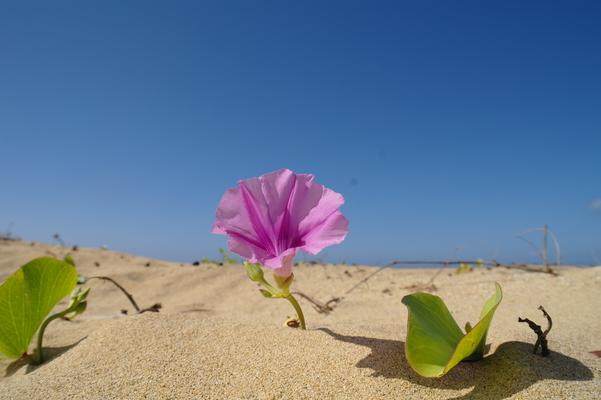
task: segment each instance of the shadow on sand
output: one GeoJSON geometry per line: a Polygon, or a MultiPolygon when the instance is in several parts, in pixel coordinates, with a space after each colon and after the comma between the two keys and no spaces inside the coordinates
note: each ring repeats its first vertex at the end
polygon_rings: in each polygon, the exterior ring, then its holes
{"type": "Polygon", "coordinates": [[[433,388],[458,390],[473,387],[472,391],[456,399],[504,399],[522,391],[539,381],[547,379],[570,381],[584,381],[593,379],[593,372],[578,360],[554,351],[547,358],[532,354],[532,344],[518,341],[505,342],[498,347],[494,353],[481,361],[461,363],[443,377],[434,379],[421,377],[410,368],[404,355],[404,342],[400,341],[353,336],[340,335],[326,328],[320,330],[340,341],[351,343],[370,348],[372,352],[355,365],[359,368],[368,368],[374,371],[373,375],[396,379],[404,379],[419,385],[433,388]]]}
{"type": "Polygon", "coordinates": [[[179,312],[183,314],[186,313],[201,313],[212,312],[212,309],[200,308],[189,308],[191,309],[186,309],[179,312]]]}
{"type": "Polygon", "coordinates": [[[27,367],[25,373],[28,374],[45,365],[66,352],[77,345],[87,337],[83,337],[76,342],[72,344],[67,346],[57,347],[44,347],[44,355],[45,359],[44,363],[39,365],[35,365],[31,363],[31,354],[14,361],[7,366],[5,373],[5,377],[9,377],[15,374],[19,370],[23,367],[27,367]]]}

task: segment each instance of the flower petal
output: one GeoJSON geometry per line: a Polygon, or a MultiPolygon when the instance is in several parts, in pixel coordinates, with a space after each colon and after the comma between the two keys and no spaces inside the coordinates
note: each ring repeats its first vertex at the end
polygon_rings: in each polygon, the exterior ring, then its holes
{"type": "Polygon", "coordinates": [[[312,229],[303,236],[304,245],[300,248],[304,251],[310,254],[314,255],[318,253],[323,249],[328,246],[341,243],[345,238],[348,232],[348,220],[344,217],[340,211],[336,211],[331,214],[319,224],[312,227],[312,229]]]}
{"type": "Polygon", "coordinates": [[[317,203],[312,208],[308,214],[299,223],[299,236],[302,238],[309,234],[312,230],[318,227],[344,204],[344,199],[342,195],[332,190],[326,188],[321,185],[315,184],[321,188],[320,197],[317,203]]]}
{"type": "Polygon", "coordinates": [[[229,246],[232,251],[253,262],[260,262],[283,276],[289,275],[293,262],[293,258],[299,248],[313,255],[330,245],[339,243],[345,238],[348,228],[348,222],[338,210],[344,202],[343,196],[313,181],[315,176],[308,174],[296,174],[286,168],[254,178],[239,181],[239,187],[227,190],[219,204],[212,232],[230,236],[229,246]]]}
{"type": "Polygon", "coordinates": [[[244,237],[246,242],[250,242],[267,252],[272,251],[273,245],[269,239],[262,236],[255,230],[256,226],[246,206],[246,202],[243,195],[242,189],[238,188],[227,189],[220,202],[216,214],[216,221],[212,228],[212,232],[218,234],[226,234],[231,236],[234,234],[244,237]]]}
{"type": "Polygon", "coordinates": [[[295,245],[296,240],[299,236],[299,224],[319,203],[326,189],[321,185],[315,183],[313,175],[307,174],[296,174],[286,168],[263,175],[261,177],[244,180],[239,182],[243,192],[251,200],[252,210],[247,206],[248,213],[256,219],[253,224],[263,243],[269,243],[273,245],[272,253],[276,255],[295,245]]]}
{"type": "Polygon", "coordinates": [[[296,249],[288,249],[279,255],[270,259],[265,260],[263,263],[264,266],[274,271],[274,273],[282,277],[289,277],[292,273],[293,263],[293,259],[296,253],[296,249]]]}
{"type": "Polygon", "coordinates": [[[229,250],[239,255],[245,259],[253,263],[262,261],[272,256],[263,249],[250,241],[246,238],[241,235],[239,235],[231,232],[230,237],[228,242],[228,246],[229,250]]]}

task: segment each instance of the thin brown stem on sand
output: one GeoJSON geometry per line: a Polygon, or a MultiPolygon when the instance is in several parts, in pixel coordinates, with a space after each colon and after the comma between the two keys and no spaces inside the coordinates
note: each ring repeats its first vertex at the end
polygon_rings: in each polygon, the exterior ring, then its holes
{"type": "Polygon", "coordinates": [[[540,346],[541,350],[541,355],[544,357],[549,354],[548,343],[546,336],[550,331],[552,327],[552,319],[546,311],[542,305],[537,308],[542,311],[543,314],[547,320],[548,324],[547,328],[544,332],[540,326],[527,318],[523,318],[519,317],[517,322],[523,322],[528,324],[530,328],[534,331],[537,336],[537,341],[536,341],[533,349],[533,353],[536,354],[540,346]]]}
{"type": "Polygon", "coordinates": [[[98,279],[110,282],[118,288],[128,299],[135,309],[137,313],[141,314],[145,312],[158,312],[162,307],[161,303],[156,303],[149,307],[141,309],[138,305],[134,298],[132,294],[127,291],[126,289],[113,279],[109,277],[105,276],[94,276],[86,279],[89,280],[94,279],[98,279]]]}

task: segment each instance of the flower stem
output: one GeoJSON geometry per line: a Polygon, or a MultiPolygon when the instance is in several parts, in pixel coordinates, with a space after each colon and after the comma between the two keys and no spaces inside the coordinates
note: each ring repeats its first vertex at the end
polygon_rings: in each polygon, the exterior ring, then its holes
{"type": "Polygon", "coordinates": [[[295,310],[300,321],[301,328],[302,330],[306,330],[306,328],[304,316],[301,308],[299,304],[292,294],[288,294],[285,298],[291,303],[295,310]]]}

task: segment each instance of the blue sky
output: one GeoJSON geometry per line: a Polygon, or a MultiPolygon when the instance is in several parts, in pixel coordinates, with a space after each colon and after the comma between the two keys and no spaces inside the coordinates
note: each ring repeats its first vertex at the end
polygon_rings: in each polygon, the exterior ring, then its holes
{"type": "Polygon", "coordinates": [[[601,2],[444,1],[344,2],[241,1],[183,2],[57,2],[3,4],[0,19],[0,229],[9,229],[28,240],[50,241],[56,231],[69,243],[118,249],[149,256],[184,261],[217,256],[227,239],[209,233],[218,199],[235,181],[284,167],[317,175],[318,181],[342,193],[347,199],[343,211],[350,220],[350,234],[342,245],[327,249],[319,256],[327,261],[381,263],[400,258],[495,258],[505,261],[534,260],[529,247],[513,236],[520,231],[548,223],[560,240],[565,262],[591,263],[601,256],[601,2]]]}

